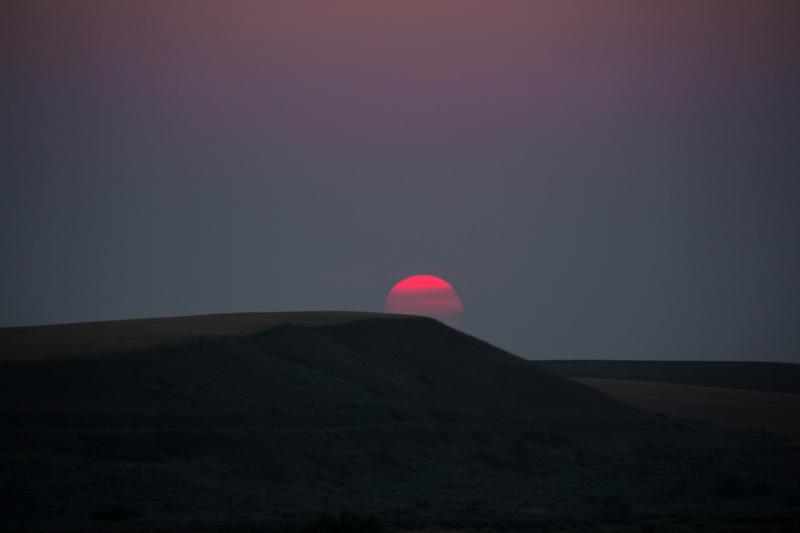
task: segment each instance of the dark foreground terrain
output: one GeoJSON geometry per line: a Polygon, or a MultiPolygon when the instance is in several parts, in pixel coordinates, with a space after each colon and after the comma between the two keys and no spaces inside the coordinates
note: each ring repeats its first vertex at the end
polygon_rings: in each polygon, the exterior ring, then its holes
{"type": "Polygon", "coordinates": [[[229,315],[0,329],[0,530],[229,531],[379,531],[383,528],[412,530],[707,531],[798,531],[800,452],[797,442],[785,435],[733,429],[703,421],[650,413],[429,319],[350,313],[298,313],[229,315]]]}

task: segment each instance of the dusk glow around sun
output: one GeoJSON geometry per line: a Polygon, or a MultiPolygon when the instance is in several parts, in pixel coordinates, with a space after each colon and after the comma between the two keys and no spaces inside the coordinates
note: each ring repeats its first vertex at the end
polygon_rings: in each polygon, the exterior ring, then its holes
{"type": "Polygon", "coordinates": [[[463,307],[460,299],[453,286],[443,279],[432,275],[416,275],[403,279],[392,288],[387,297],[384,310],[388,313],[420,315],[434,318],[453,327],[458,327],[463,311],[463,307]]]}

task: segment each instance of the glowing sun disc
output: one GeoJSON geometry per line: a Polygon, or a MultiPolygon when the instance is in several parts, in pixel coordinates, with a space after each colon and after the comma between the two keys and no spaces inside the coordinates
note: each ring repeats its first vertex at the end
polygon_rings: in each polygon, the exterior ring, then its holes
{"type": "Polygon", "coordinates": [[[391,290],[386,299],[384,309],[386,313],[419,315],[431,317],[441,321],[453,327],[458,327],[463,311],[463,307],[459,297],[453,286],[443,279],[433,275],[415,275],[399,281],[391,290]]]}

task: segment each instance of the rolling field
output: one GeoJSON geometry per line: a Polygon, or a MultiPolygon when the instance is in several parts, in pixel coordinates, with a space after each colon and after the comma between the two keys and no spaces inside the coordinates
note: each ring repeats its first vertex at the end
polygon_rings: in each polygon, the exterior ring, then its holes
{"type": "Polygon", "coordinates": [[[319,514],[353,510],[394,528],[531,530],[596,531],[625,522],[623,531],[679,530],[675,523],[714,525],[713,532],[748,523],[748,530],[775,531],[798,524],[800,449],[786,434],[797,412],[799,395],[590,378],[584,384],[430,319],[395,315],[315,312],[214,315],[0,329],[0,525],[0,531],[355,531],[351,528],[297,529],[319,514]],[[745,431],[708,422],[714,419],[760,425],[783,434],[745,431]]]}
{"type": "Polygon", "coordinates": [[[560,374],[575,378],[593,378],[665,383],[786,393],[800,393],[800,365],[791,363],[740,361],[702,361],[614,360],[536,360],[535,363],[560,374]]]}
{"type": "Polygon", "coordinates": [[[715,361],[546,360],[535,363],[592,387],[630,405],[652,413],[708,421],[728,427],[756,431],[766,431],[793,438],[800,438],[800,365],[788,363],[715,361]]]}
{"type": "Polygon", "coordinates": [[[800,439],[800,394],[781,393],[728,388],[604,378],[575,378],[579,382],[590,386],[629,404],[652,412],[675,416],[708,420],[721,424],[744,429],[768,431],[800,439]]]}

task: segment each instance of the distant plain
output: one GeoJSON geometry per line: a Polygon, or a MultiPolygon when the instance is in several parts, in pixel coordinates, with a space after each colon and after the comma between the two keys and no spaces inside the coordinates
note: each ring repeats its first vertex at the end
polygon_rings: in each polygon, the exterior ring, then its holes
{"type": "Polygon", "coordinates": [[[756,431],[768,431],[800,439],[800,365],[786,363],[752,362],[631,361],[615,360],[569,360],[565,361],[536,361],[544,366],[612,396],[626,403],[654,413],[706,420],[727,426],[756,431]]]}

